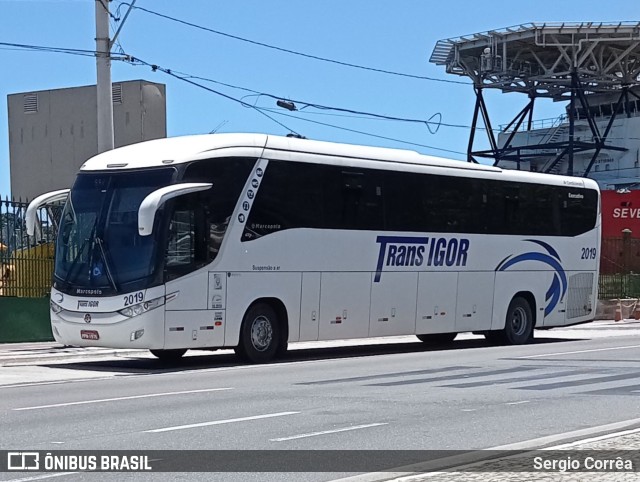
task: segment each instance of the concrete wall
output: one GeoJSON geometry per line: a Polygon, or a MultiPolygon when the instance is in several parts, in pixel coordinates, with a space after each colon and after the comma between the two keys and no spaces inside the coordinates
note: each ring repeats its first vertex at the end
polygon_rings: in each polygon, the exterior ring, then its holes
{"type": "MultiPolygon", "coordinates": [[[[88,159],[97,154],[97,98],[95,85],[81,87],[14,94],[8,96],[11,193],[14,198],[31,199],[38,195],[48,191],[70,187],[80,166],[88,159]]],[[[118,94],[114,98],[114,141],[116,147],[166,136],[166,91],[164,85],[139,80],[113,84],[113,90],[118,94]]]]}

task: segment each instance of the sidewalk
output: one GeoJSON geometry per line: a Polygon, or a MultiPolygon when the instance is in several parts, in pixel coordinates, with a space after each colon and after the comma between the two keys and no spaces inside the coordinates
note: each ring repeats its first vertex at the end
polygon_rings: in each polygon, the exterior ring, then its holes
{"type": "Polygon", "coordinates": [[[640,428],[636,428],[546,448],[542,450],[531,451],[455,467],[447,471],[433,472],[383,479],[397,482],[508,482],[522,480],[535,482],[566,481],[622,482],[639,480],[640,462],[640,428]],[[617,459],[622,470],[613,468],[595,472],[593,468],[612,460],[614,468],[617,459]],[[554,459],[557,463],[556,469],[551,469],[554,459]],[[565,469],[571,464],[575,469],[565,469]]]}
{"type": "Polygon", "coordinates": [[[0,367],[19,363],[23,364],[35,362],[43,362],[58,361],[76,358],[90,358],[99,357],[137,355],[146,355],[150,353],[146,350],[134,350],[91,347],[68,347],[56,342],[36,342],[32,343],[16,343],[0,344],[0,367]]]}

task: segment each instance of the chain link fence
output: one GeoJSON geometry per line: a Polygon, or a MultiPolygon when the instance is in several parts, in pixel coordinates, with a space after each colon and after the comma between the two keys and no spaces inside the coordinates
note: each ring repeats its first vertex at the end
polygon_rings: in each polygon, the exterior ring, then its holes
{"type": "Polygon", "coordinates": [[[36,236],[30,238],[26,231],[25,218],[28,201],[0,199],[0,297],[43,297],[49,295],[53,268],[54,246],[55,235],[62,208],[61,203],[40,209],[37,218],[36,236]]]}

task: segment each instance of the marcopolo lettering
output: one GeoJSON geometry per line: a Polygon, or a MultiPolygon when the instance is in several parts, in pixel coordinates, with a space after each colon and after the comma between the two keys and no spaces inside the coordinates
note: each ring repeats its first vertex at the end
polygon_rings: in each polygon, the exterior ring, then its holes
{"type": "Polygon", "coordinates": [[[378,236],[376,240],[380,245],[375,278],[373,282],[379,282],[383,271],[385,267],[440,266],[466,266],[469,244],[469,240],[464,238],[420,237],[388,236],[378,236]]]}

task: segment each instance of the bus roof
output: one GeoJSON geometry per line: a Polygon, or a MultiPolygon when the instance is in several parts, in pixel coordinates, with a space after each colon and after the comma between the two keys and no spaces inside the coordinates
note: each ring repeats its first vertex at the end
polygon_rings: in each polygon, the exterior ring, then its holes
{"type": "Polygon", "coordinates": [[[385,164],[389,163],[446,168],[490,174],[508,173],[507,177],[515,181],[532,182],[540,182],[546,184],[560,184],[579,187],[597,188],[597,183],[587,179],[517,171],[421,154],[415,151],[329,142],[254,133],[227,133],[184,136],[152,140],[121,147],[96,155],[85,162],[81,167],[81,171],[136,169],[183,163],[199,159],[236,156],[257,157],[290,157],[294,152],[345,160],[359,160],[385,164]]]}
{"type": "MultiPolygon", "coordinates": [[[[122,147],[96,155],[83,164],[80,170],[100,170],[113,168],[131,169],[187,162],[192,160],[210,157],[225,157],[231,154],[227,151],[254,151],[254,155],[260,156],[265,148],[269,151],[294,152],[373,161],[406,163],[425,165],[440,165],[448,167],[472,167],[462,162],[438,157],[423,155],[415,151],[346,144],[261,134],[237,134],[208,134],[156,139],[122,147]]],[[[500,169],[482,165],[471,165],[476,169],[499,172],[500,169]]]]}

